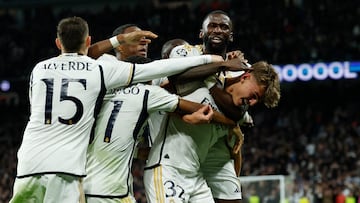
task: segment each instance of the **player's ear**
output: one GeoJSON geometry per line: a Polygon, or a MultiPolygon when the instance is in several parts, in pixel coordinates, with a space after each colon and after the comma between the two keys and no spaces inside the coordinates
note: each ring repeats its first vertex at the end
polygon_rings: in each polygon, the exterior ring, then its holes
{"type": "Polygon", "coordinates": [[[201,29],[199,34],[199,38],[202,39],[204,35],[204,33],[202,29],[201,29]]]}
{"type": "Polygon", "coordinates": [[[87,36],[85,43],[86,43],[86,47],[90,47],[91,43],[91,36],[87,36]]]}
{"type": "Polygon", "coordinates": [[[242,76],[241,74],[241,79],[243,80],[248,79],[252,76],[251,75],[249,72],[244,73],[242,76]]]}
{"type": "Polygon", "coordinates": [[[229,41],[232,42],[233,42],[233,32],[231,32],[229,36],[229,41]]]}
{"type": "Polygon", "coordinates": [[[59,38],[56,38],[55,41],[55,43],[58,49],[61,50],[62,46],[59,38]]]}

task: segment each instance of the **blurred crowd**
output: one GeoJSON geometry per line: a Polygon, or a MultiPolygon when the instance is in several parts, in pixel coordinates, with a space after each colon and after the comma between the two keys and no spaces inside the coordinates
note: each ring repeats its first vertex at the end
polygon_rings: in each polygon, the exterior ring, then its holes
{"type": "MultiPolygon", "coordinates": [[[[360,200],[360,147],[360,117],[359,96],[352,96],[352,91],[346,91],[349,95],[336,99],[334,94],[339,94],[336,90],[331,93],[324,93],[322,88],[314,87],[313,91],[319,96],[304,96],[306,91],[311,91],[310,89],[296,92],[301,94],[295,98],[306,101],[282,103],[281,107],[275,110],[266,110],[255,113],[255,128],[248,130],[244,147],[244,161],[242,171],[242,176],[266,175],[286,175],[290,180],[290,184],[286,184],[286,195],[290,203],[299,203],[301,198],[306,198],[309,203],[339,203],[343,201],[334,201],[342,196],[354,197],[356,203],[360,200]]],[[[275,188],[267,188],[267,196],[275,188]]],[[[302,88],[300,84],[295,88],[302,88]]],[[[329,86],[327,91],[331,91],[329,86]]],[[[357,89],[354,85],[353,90],[357,89]]],[[[355,86],[359,87],[359,83],[355,86]]]]}
{"type": "MultiPolygon", "coordinates": [[[[360,1],[311,0],[281,0],[277,1],[255,0],[237,0],[219,1],[215,0],[194,5],[185,4],[175,8],[155,7],[148,1],[135,5],[114,7],[108,4],[96,11],[89,9],[73,10],[67,7],[56,8],[50,5],[31,7],[27,6],[15,8],[0,8],[0,78],[23,82],[16,90],[21,102],[8,104],[0,103],[0,202],[7,202],[10,198],[14,178],[16,174],[16,154],[28,116],[27,93],[27,78],[34,64],[38,61],[59,54],[54,43],[57,23],[63,16],[79,15],[88,21],[93,41],[98,41],[109,37],[115,27],[127,23],[136,23],[143,29],[151,30],[160,36],[149,45],[149,56],[154,59],[160,58],[160,50],[163,43],[169,39],[182,38],[193,44],[199,43],[198,34],[204,16],[211,10],[221,9],[229,13],[234,23],[234,42],[230,49],[241,49],[250,62],[265,60],[274,64],[286,64],[290,63],[343,61],[347,60],[360,61],[360,20],[360,1]]],[[[353,80],[282,83],[282,99],[278,108],[270,110],[259,107],[250,112],[254,116],[255,127],[245,130],[244,161],[241,175],[245,176],[278,174],[290,177],[293,182],[292,192],[288,194],[290,203],[298,203],[304,196],[312,203],[334,203],[339,195],[360,197],[360,111],[358,90],[360,82],[353,80]]],[[[146,202],[142,181],[142,162],[134,161],[134,178],[135,196],[139,202],[146,202]]]]}
{"type": "Polygon", "coordinates": [[[349,60],[358,57],[360,50],[360,20],[360,2],[355,0],[344,1],[328,0],[311,1],[307,0],[282,0],[276,1],[258,0],[254,1],[248,0],[237,1],[233,0],[221,1],[215,0],[211,2],[207,2],[191,5],[187,4],[174,8],[154,7],[151,1],[142,1],[138,4],[130,6],[123,5],[119,6],[101,5],[96,11],[91,7],[78,10],[78,6],[73,8],[59,5],[57,8],[52,5],[38,5],[33,7],[25,6],[17,8],[1,9],[0,18],[0,76],[17,76],[29,73],[34,63],[42,59],[58,54],[54,42],[57,23],[62,17],[76,15],[81,16],[89,22],[93,42],[108,38],[114,29],[123,23],[137,23],[141,28],[150,30],[159,35],[159,39],[154,40],[149,49],[149,55],[153,58],[160,58],[161,45],[166,41],[173,38],[182,38],[193,44],[200,43],[198,36],[203,18],[211,10],[222,9],[230,14],[234,23],[234,42],[232,47],[243,51],[250,62],[265,59],[269,62],[276,64],[344,60],[349,60]]]}

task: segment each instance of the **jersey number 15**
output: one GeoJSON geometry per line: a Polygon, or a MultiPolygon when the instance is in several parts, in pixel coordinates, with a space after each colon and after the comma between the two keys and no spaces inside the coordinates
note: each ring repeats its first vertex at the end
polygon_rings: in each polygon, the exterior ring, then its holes
{"type": "MultiPolygon", "coordinates": [[[[70,119],[65,119],[59,116],[58,119],[59,122],[68,125],[76,124],[81,118],[82,117],[84,108],[82,102],[77,98],[72,96],[68,96],[68,87],[70,82],[77,82],[83,85],[85,90],[86,90],[86,79],[62,79],[61,92],[59,100],[60,102],[65,101],[70,101],[74,103],[76,107],[76,111],[73,117],[69,118],[70,119]]],[[[46,78],[41,80],[46,84],[46,88],[45,110],[45,118],[44,123],[47,124],[51,124],[52,122],[52,111],[53,95],[54,79],[52,78],[46,78]]]]}

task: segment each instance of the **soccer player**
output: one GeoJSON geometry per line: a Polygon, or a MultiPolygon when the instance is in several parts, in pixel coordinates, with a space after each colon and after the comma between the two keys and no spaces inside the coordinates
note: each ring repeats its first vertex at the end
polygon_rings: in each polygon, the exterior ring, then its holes
{"type": "MultiPolygon", "coordinates": [[[[224,136],[215,143],[209,150],[208,155],[201,167],[207,182],[212,191],[213,196],[216,202],[220,203],[225,202],[239,203],[242,198],[240,183],[238,177],[241,167],[241,146],[244,139],[235,140],[229,136],[224,136]],[[237,151],[233,150],[237,147],[237,151]]],[[[263,103],[268,107],[276,107],[280,98],[280,89],[278,76],[271,66],[264,62],[259,62],[251,66],[253,70],[232,75],[228,73],[219,75],[218,81],[222,81],[221,88],[218,88],[217,85],[210,89],[216,103],[224,114],[235,120],[240,120],[241,123],[251,125],[252,119],[247,112],[248,105],[252,106],[254,102],[259,102],[259,96],[253,93],[247,97],[241,98],[245,101],[241,108],[237,108],[231,103],[237,103],[236,98],[228,97],[229,102],[225,102],[224,97],[216,96],[223,92],[224,84],[233,82],[239,80],[247,80],[247,77],[254,77],[261,83],[268,84],[264,99],[260,102],[263,103]]],[[[227,47],[233,40],[233,25],[231,19],[225,12],[219,11],[213,11],[206,16],[203,22],[201,31],[199,35],[203,42],[204,53],[221,54],[224,59],[238,57],[243,58],[243,54],[240,51],[228,52],[227,47]]]]}
{"type": "MultiPolygon", "coordinates": [[[[234,139],[228,135],[221,138],[209,149],[207,157],[201,167],[201,169],[208,184],[211,189],[214,200],[218,203],[227,202],[240,203],[242,198],[241,187],[238,177],[241,166],[241,149],[239,149],[237,153],[232,153],[232,149],[234,146],[234,139]]],[[[220,11],[213,11],[206,16],[203,21],[201,30],[199,35],[203,42],[203,53],[213,53],[220,54],[225,59],[227,59],[228,45],[233,42],[233,24],[227,13],[220,11]]],[[[242,118],[242,114],[247,110],[247,101],[242,105],[243,111],[236,113],[226,111],[229,105],[220,106],[219,107],[223,113],[227,113],[227,115],[237,115],[236,120],[240,120],[237,118],[242,118]]],[[[213,94],[216,102],[220,105],[218,101],[218,97],[213,94]]],[[[241,147],[243,139],[239,139],[240,147],[241,147]]],[[[215,87],[210,89],[214,92],[215,87]]],[[[234,57],[232,54],[230,57],[234,57]]]]}
{"type": "MultiPolygon", "coordinates": [[[[86,54],[91,43],[91,39],[87,22],[78,16],[61,19],[57,27],[56,45],[61,51],[61,55],[39,62],[34,68],[31,74],[29,94],[31,107],[30,119],[26,127],[18,154],[17,176],[14,185],[14,194],[10,202],[22,202],[30,200],[37,202],[84,202],[81,180],[85,175],[86,152],[92,128],[106,90],[152,79],[178,73],[194,66],[215,61],[223,61],[216,56],[195,57],[191,60],[170,60],[156,61],[146,64],[135,64],[118,61],[96,60],[89,58],[86,54]]],[[[139,31],[116,36],[112,41],[118,43],[127,43],[134,44],[144,37],[153,38],[157,36],[153,33],[148,31],[139,31]]]]}
{"type": "MultiPolygon", "coordinates": [[[[141,56],[146,58],[148,54],[148,45],[151,41],[150,39],[142,38],[138,44],[129,44],[125,43],[121,44],[115,43],[111,43],[111,39],[119,35],[141,30],[136,24],[129,23],[121,25],[114,30],[112,34],[112,38],[100,41],[92,45],[89,49],[88,55],[93,58],[97,58],[105,53],[107,53],[113,50],[115,54],[116,59],[123,61],[131,57],[137,56],[141,56]]],[[[147,127],[143,135],[146,139],[143,140],[148,141],[148,137],[150,137],[148,127],[147,127]]],[[[141,149],[139,154],[140,158],[141,156],[143,150],[141,149]]],[[[157,78],[152,81],[160,81],[157,78]]],[[[111,97],[111,92],[108,92],[111,97]]]]}
{"type": "MultiPolygon", "coordinates": [[[[202,165],[202,170],[216,202],[239,202],[242,197],[240,183],[238,177],[241,166],[241,150],[238,149],[242,144],[243,138],[236,140],[238,145],[235,145],[235,138],[229,139],[230,134],[221,138],[210,148],[206,160],[202,165]],[[237,147],[237,151],[232,150],[237,147]]],[[[203,40],[202,49],[202,53],[211,53],[220,55],[225,59],[229,59],[237,57],[243,59],[243,55],[240,51],[228,52],[227,47],[233,40],[233,25],[229,16],[223,11],[218,10],[210,13],[204,19],[199,36],[203,40]]],[[[248,107],[248,102],[244,102],[241,108],[230,108],[232,103],[232,97],[228,98],[228,102],[224,102],[224,96],[219,96],[224,92],[215,86],[210,89],[215,101],[223,113],[233,119],[238,120],[242,118],[248,107]]],[[[221,74],[218,74],[218,80],[224,81],[224,76],[222,72],[221,74]]],[[[190,88],[189,84],[185,85],[190,88]]]]}

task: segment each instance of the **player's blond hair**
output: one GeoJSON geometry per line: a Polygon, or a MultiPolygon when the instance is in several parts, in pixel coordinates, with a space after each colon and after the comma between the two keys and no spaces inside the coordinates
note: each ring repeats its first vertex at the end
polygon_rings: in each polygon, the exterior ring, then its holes
{"type": "Polygon", "coordinates": [[[280,82],[279,77],[272,65],[264,61],[260,61],[255,63],[251,66],[253,70],[251,72],[254,76],[258,83],[259,84],[264,86],[265,88],[265,92],[262,101],[265,105],[266,107],[271,108],[275,107],[278,105],[280,98],[280,82]]]}

